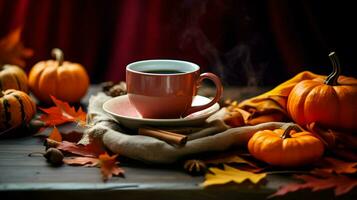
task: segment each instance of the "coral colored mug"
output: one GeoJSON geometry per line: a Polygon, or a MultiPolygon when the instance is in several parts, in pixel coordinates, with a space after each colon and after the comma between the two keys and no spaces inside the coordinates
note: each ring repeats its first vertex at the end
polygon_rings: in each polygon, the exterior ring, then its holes
{"type": "Polygon", "coordinates": [[[206,73],[200,74],[200,70],[199,66],[191,62],[176,60],[145,60],[132,63],[126,66],[126,72],[127,92],[130,101],[136,108],[144,118],[164,119],[177,118],[183,117],[195,112],[208,108],[217,102],[221,97],[223,89],[220,79],[215,75],[211,73],[206,73]],[[207,104],[198,106],[191,106],[193,98],[197,93],[197,90],[202,80],[206,78],[212,80],[216,87],[216,94],[213,100],[207,104]]]}

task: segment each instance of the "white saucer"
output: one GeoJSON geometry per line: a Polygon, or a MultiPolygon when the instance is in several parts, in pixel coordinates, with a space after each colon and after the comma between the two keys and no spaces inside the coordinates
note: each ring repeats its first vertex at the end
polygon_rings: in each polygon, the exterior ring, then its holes
{"type": "MultiPolygon", "coordinates": [[[[206,109],[193,113],[189,115],[184,118],[170,119],[157,119],[143,118],[133,105],[131,104],[127,95],[123,95],[111,99],[107,101],[103,104],[103,110],[113,116],[119,123],[128,128],[132,129],[136,129],[143,126],[193,126],[203,124],[208,117],[218,111],[220,107],[218,103],[216,103],[212,106],[206,109]]],[[[194,97],[192,105],[196,106],[206,104],[212,100],[208,98],[203,96],[198,95],[194,97]]]]}

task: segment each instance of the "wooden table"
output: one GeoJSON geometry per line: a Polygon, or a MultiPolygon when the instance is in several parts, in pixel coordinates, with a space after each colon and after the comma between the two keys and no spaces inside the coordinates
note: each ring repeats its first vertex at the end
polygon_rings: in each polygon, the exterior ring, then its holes
{"type": "MultiPolygon", "coordinates": [[[[75,167],[64,165],[60,167],[53,167],[44,161],[44,157],[28,157],[29,152],[43,151],[44,147],[40,139],[30,136],[13,139],[4,139],[0,140],[0,199],[45,199],[49,200],[62,199],[83,199],[87,200],[92,199],[100,200],[109,199],[123,199],[127,200],[136,199],[200,199],[204,200],[215,199],[264,199],[270,194],[274,192],[279,186],[295,181],[286,175],[272,175],[268,176],[266,183],[254,186],[250,184],[245,184],[237,185],[233,184],[203,189],[199,184],[203,182],[203,177],[193,177],[185,173],[180,166],[149,166],[139,163],[122,163],[125,173],[125,177],[114,177],[106,183],[102,183],[100,173],[98,168],[75,167]]],[[[307,191],[296,192],[283,197],[282,199],[335,199],[331,190],[315,193],[307,191]]],[[[259,93],[263,90],[242,88],[226,88],[225,98],[229,96],[240,99],[246,96],[255,95],[252,93],[259,93]]],[[[339,198],[343,199],[357,199],[357,193],[353,192],[339,198]]],[[[92,87],[89,95],[98,91],[98,87],[92,87]]],[[[212,91],[209,89],[205,89],[203,93],[212,91]]],[[[84,100],[85,105],[88,100],[88,95],[84,100]]]]}

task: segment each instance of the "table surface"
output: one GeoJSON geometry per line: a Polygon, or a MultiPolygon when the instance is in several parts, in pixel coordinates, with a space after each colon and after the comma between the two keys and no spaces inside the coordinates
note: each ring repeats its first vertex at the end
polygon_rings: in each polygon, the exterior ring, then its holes
{"type": "MultiPolygon", "coordinates": [[[[44,161],[44,157],[28,157],[29,152],[44,151],[44,147],[41,139],[31,136],[19,137],[21,138],[4,139],[0,140],[0,191],[1,199],[21,199],[25,198],[54,199],[72,199],[76,198],[95,199],[124,199],[128,200],[133,199],[206,199],[264,199],[275,191],[279,186],[296,181],[286,175],[269,175],[266,182],[258,185],[252,185],[248,183],[244,183],[239,185],[233,184],[203,188],[199,185],[204,181],[204,177],[193,177],[184,172],[181,166],[152,166],[134,162],[124,163],[120,163],[125,171],[125,177],[114,177],[104,184],[101,180],[101,175],[98,168],[80,167],[76,167],[63,165],[59,167],[53,167],[44,161]]],[[[304,198],[313,199],[335,199],[332,191],[328,190],[314,193],[304,190],[281,197],[283,199],[300,199],[304,198]]],[[[263,91],[265,89],[249,88],[227,88],[224,97],[230,97],[236,99],[241,99],[245,97],[254,95],[263,91]]],[[[357,199],[357,194],[355,191],[338,198],[342,199],[357,199]]],[[[91,87],[90,92],[84,100],[85,105],[88,101],[88,96],[98,91],[98,87],[91,87]]],[[[201,94],[207,95],[212,91],[206,88],[201,94]]]]}

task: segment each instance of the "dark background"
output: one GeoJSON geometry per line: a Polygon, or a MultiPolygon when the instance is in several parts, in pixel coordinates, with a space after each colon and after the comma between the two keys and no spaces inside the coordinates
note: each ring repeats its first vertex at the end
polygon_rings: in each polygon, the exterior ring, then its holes
{"type": "Polygon", "coordinates": [[[339,56],[343,67],[342,74],[357,77],[356,45],[356,27],[357,11],[353,1],[311,1],[297,0],[291,1],[279,0],[263,1],[241,0],[106,0],[0,0],[0,37],[6,35],[10,30],[22,25],[24,30],[22,36],[25,46],[33,49],[35,54],[27,63],[27,72],[37,61],[49,59],[51,48],[58,47],[64,50],[66,60],[82,63],[89,72],[92,84],[110,80],[114,81],[125,80],[125,67],[128,63],[139,60],[159,58],[180,59],[191,61],[200,65],[203,71],[213,72],[221,77],[225,85],[260,86],[275,85],[303,70],[310,70],[316,73],[329,74],[331,67],[327,54],[334,49],[339,56]]]}

